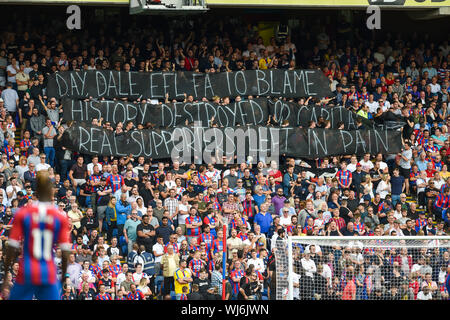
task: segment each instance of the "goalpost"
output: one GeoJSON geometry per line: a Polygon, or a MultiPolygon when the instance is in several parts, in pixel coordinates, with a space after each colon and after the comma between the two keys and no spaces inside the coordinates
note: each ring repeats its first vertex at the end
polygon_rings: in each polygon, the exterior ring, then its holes
{"type": "Polygon", "coordinates": [[[450,261],[448,257],[450,244],[450,236],[360,236],[356,237],[348,236],[325,237],[321,236],[293,236],[284,241],[277,241],[273,246],[276,263],[276,300],[292,300],[296,299],[309,300],[380,300],[391,299],[414,300],[427,299],[448,300],[448,294],[445,284],[447,269],[450,265],[450,261]]]}

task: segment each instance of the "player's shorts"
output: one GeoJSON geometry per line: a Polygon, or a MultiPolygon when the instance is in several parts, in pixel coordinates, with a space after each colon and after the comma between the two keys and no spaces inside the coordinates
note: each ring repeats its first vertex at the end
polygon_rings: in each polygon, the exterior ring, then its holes
{"type": "Polygon", "coordinates": [[[44,285],[18,284],[14,284],[10,294],[9,300],[32,300],[34,295],[37,300],[60,300],[61,294],[61,287],[59,282],[54,284],[44,285]]]}

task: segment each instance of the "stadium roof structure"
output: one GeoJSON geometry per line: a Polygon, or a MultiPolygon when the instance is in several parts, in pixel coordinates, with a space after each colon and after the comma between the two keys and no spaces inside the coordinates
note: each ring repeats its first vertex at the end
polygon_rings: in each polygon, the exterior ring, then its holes
{"type": "MultiPolygon", "coordinates": [[[[205,0],[206,5],[213,7],[281,7],[295,7],[300,8],[304,7],[315,8],[340,8],[344,7],[353,8],[364,8],[370,5],[378,5],[382,7],[389,7],[393,9],[410,8],[418,8],[422,9],[431,8],[439,8],[450,7],[450,0],[205,0]]],[[[29,3],[40,4],[66,4],[117,5],[129,5],[134,0],[0,0],[0,3],[29,4],[29,3]]],[[[162,0],[162,2],[173,2],[178,0],[162,0]]],[[[145,2],[147,0],[141,0],[145,2]]]]}
{"type": "Polygon", "coordinates": [[[163,0],[159,1],[147,0],[0,0],[0,4],[63,5],[76,4],[81,5],[104,6],[129,6],[130,10],[130,14],[159,14],[172,15],[202,13],[212,9],[224,8],[285,9],[349,9],[364,10],[371,5],[376,5],[387,10],[407,10],[411,18],[415,20],[425,20],[437,18],[450,15],[450,0],[163,0]],[[198,2],[195,4],[186,5],[186,2],[198,2]],[[161,1],[161,5],[156,3],[161,1]]]}

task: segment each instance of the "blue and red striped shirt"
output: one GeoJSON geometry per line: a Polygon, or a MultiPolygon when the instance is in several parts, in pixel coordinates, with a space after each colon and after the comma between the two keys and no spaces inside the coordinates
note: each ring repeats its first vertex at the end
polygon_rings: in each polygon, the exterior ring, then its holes
{"type": "Polygon", "coordinates": [[[195,277],[199,277],[199,273],[203,265],[203,261],[199,259],[195,259],[194,257],[189,263],[189,267],[193,273],[195,277]]]}
{"type": "Polygon", "coordinates": [[[206,183],[209,180],[207,176],[202,174],[198,173],[199,183],[200,184],[206,183]]]}
{"type": "Polygon", "coordinates": [[[157,185],[158,183],[159,185],[160,179],[159,181],[159,176],[162,175],[166,176],[167,174],[165,170],[163,170],[161,174],[161,172],[158,171],[160,170],[157,170],[153,172],[153,177],[157,185]],[[159,174],[157,177],[158,172],[159,174]]]}
{"type": "MultiPolygon", "coordinates": [[[[187,236],[199,236],[201,233],[201,228],[200,226],[198,227],[190,228],[186,228],[186,232],[187,236]]],[[[186,224],[200,223],[202,222],[200,217],[196,216],[192,217],[193,216],[190,216],[185,219],[186,224]]]]}
{"type": "Polygon", "coordinates": [[[239,270],[233,269],[235,270],[231,271],[230,277],[230,281],[232,285],[233,292],[234,294],[238,294],[240,287],[240,279],[245,275],[244,270],[239,270]],[[237,278],[237,282],[232,280],[233,277],[237,278]]]}
{"type": "Polygon", "coordinates": [[[110,272],[112,277],[115,278],[117,278],[118,274],[122,272],[122,267],[118,264],[114,265],[113,267],[113,265],[109,265],[109,268],[108,268],[110,272]]]}
{"type": "Polygon", "coordinates": [[[313,231],[314,227],[315,226],[310,226],[308,225],[304,227],[302,232],[305,234],[306,234],[308,230],[309,230],[313,231]]]}
{"type": "Polygon", "coordinates": [[[23,155],[27,157],[28,155],[28,149],[31,145],[31,141],[28,139],[22,139],[20,143],[20,148],[27,148],[26,151],[23,151],[22,154],[23,155]]]}
{"type": "Polygon", "coordinates": [[[247,240],[248,239],[248,235],[246,233],[240,232],[239,232],[237,236],[239,238],[243,241],[247,240]]]}
{"type": "MultiPolygon", "coordinates": [[[[203,223],[207,225],[211,225],[215,226],[216,221],[217,220],[213,217],[206,216],[203,220],[203,223]]],[[[210,230],[211,234],[215,237],[217,237],[217,235],[216,231],[214,227],[210,226],[211,227],[210,230]]]]}
{"type": "Polygon", "coordinates": [[[364,223],[361,222],[357,223],[355,221],[354,225],[354,229],[359,232],[365,231],[364,230],[364,223]]]}
{"type": "Polygon", "coordinates": [[[8,161],[10,158],[14,153],[14,147],[9,145],[8,145],[4,148],[4,153],[7,155],[8,161]]]}
{"type": "Polygon", "coordinates": [[[189,245],[189,250],[196,250],[194,251],[200,250],[200,246],[196,245],[189,245]]]}
{"type": "Polygon", "coordinates": [[[418,218],[420,219],[416,219],[415,226],[415,231],[417,232],[425,226],[427,225],[427,221],[426,219],[422,219],[418,218]]]}
{"type": "MultiPolygon", "coordinates": [[[[14,216],[8,221],[7,226],[8,226],[12,225],[14,221],[14,216]]],[[[0,236],[2,236],[6,233],[6,229],[4,227],[0,232],[0,236]]]]}
{"type": "Polygon", "coordinates": [[[252,218],[256,213],[252,211],[254,210],[253,209],[252,205],[253,201],[252,200],[248,201],[247,199],[242,202],[243,210],[243,214],[250,218],[252,218]]]}
{"type": "Polygon", "coordinates": [[[447,188],[449,188],[450,190],[450,185],[449,187],[446,183],[444,184],[443,184],[440,190],[440,193],[444,193],[444,189],[447,188]]]}
{"type": "Polygon", "coordinates": [[[435,207],[443,209],[447,209],[449,207],[450,197],[449,195],[445,196],[445,195],[441,193],[442,194],[438,194],[435,201],[435,207]]]}
{"type": "Polygon", "coordinates": [[[434,169],[440,171],[441,171],[444,164],[442,161],[436,162],[438,161],[433,161],[434,163],[434,169]]]}
{"type": "Polygon", "coordinates": [[[173,245],[174,249],[174,253],[178,253],[179,252],[179,248],[177,243],[172,243],[168,242],[165,246],[164,248],[164,252],[167,253],[167,249],[168,245],[171,245],[169,244],[173,245]]]}
{"type": "MultiPolygon", "coordinates": [[[[230,223],[230,229],[236,229],[237,231],[238,227],[238,221],[237,221],[233,218],[230,223]]],[[[241,217],[241,221],[242,225],[246,226],[247,222],[246,222],[245,218],[241,217]]]]}
{"type": "Polygon", "coordinates": [[[198,239],[198,242],[199,244],[203,242],[207,245],[206,246],[207,250],[210,250],[212,246],[213,242],[215,238],[211,233],[207,234],[206,233],[202,233],[198,239]]]}
{"type": "Polygon", "coordinates": [[[98,191],[97,190],[97,187],[93,185],[96,183],[100,182],[102,175],[97,175],[91,174],[93,175],[90,175],[88,179],[90,180],[91,184],[91,190],[89,191],[94,192],[98,191]]]}
{"type": "Polygon", "coordinates": [[[288,225],[286,228],[286,232],[289,234],[293,232],[294,226],[295,225],[288,225]]]}
{"type": "Polygon", "coordinates": [[[115,174],[117,175],[110,174],[106,179],[106,185],[111,187],[112,191],[112,193],[114,193],[121,188],[124,183],[124,179],[121,175],[115,174]]]}
{"type": "Polygon", "coordinates": [[[223,250],[223,241],[219,239],[215,239],[213,242],[213,252],[215,253],[224,251],[223,250]]]}
{"type": "Polygon", "coordinates": [[[208,269],[207,267],[208,271],[210,271],[211,272],[215,270],[215,263],[213,259],[210,259],[208,263],[208,269]]]}
{"type": "MultiPolygon", "coordinates": [[[[418,178],[420,174],[419,172],[414,172],[412,169],[410,172],[410,178],[418,178]]],[[[414,181],[410,180],[410,184],[415,185],[416,183],[415,179],[414,181]]]]}
{"type": "Polygon", "coordinates": [[[217,198],[217,197],[212,198],[207,195],[203,197],[203,201],[207,203],[212,202],[213,202],[213,209],[220,211],[221,210],[221,206],[217,198]]]}
{"type": "Polygon", "coordinates": [[[57,283],[57,269],[54,261],[52,248],[56,243],[60,243],[62,250],[70,250],[69,231],[69,225],[67,217],[55,206],[40,203],[22,207],[15,215],[9,237],[9,245],[13,247],[20,248],[20,243],[23,239],[23,245],[22,256],[19,263],[19,269],[16,281],[19,284],[44,285],[53,284],[57,283]]]}
{"type": "Polygon", "coordinates": [[[145,300],[145,297],[141,290],[137,289],[136,289],[135,293],[129,292],[127,296],[127,300],[145,300]]]}
{"type": "Polygon", "coordinates": [[[438,152],[438,148],[437,147],[433,145],[433,146],[426,144],[424,147],[424,149],[427,153],[428,151],[433,153],[438,152]]]}
{"type": "Polygon", "coordinates": [[[112,298],[110,294],[109,293],[105,293],[102,295],[103,294],[98,294],[95,299],[98,300],[112,300],[112,298]]]}
{"type": "Polygon", "coordinates": [[[421,136],[420,134],[419,138],[418,136],[416,140],[418,144],[423,146],[426,145],[427,145],[429,139],[424,137],[423,133],[421,136]]]}
{"type": "Polygon", "coordinates": [[[341,184],[345,186],[349,186],[350,179],[352,178],[352,173],[348,170],[342,171],[344,170],[339,170],[336,175],[337,179],[339,180],[341,184]]]}
{"type": "Polygon", "coordinates": [[[97,264],[98,265],[93,265],[91,264],[89,268],[89,270],[93,272],[96,277],[97,277],[101,270],[101,266],[97,264]]]}

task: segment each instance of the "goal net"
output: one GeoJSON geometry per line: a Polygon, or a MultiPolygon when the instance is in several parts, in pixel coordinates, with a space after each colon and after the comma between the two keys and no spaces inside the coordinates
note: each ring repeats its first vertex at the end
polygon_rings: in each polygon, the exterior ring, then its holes
{"type": "Polygon", "coordinates": [[[299,236],[287,238],[287,241],[277,242],[273,249],[276,261],[276,300],[447,300],[449,296],[446,284],[450,263],[449,256],[450,236],[376,237],[336,237],[299,236]]]}

